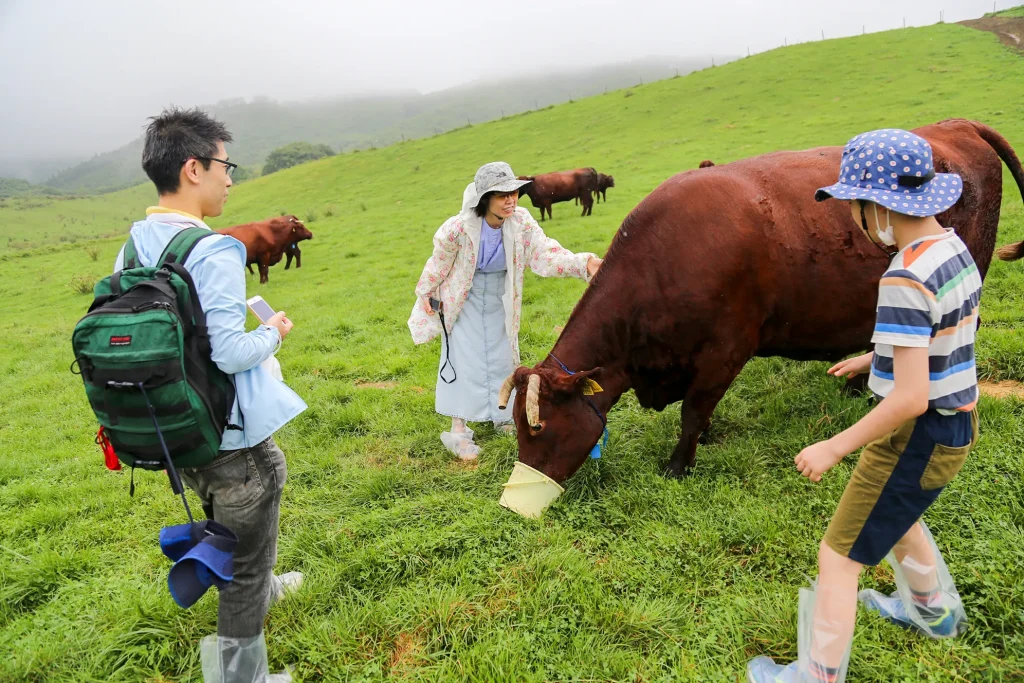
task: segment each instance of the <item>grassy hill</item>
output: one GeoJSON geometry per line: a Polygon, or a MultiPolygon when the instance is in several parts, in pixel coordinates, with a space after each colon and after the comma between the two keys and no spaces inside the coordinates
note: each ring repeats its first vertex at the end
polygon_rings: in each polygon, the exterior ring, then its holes
{"type": "MultiPolygon", "coordinates": [[[[316,239],[304,246],[303,269],[272,269],[269,285],[249,287],[297,322],[279,354],[286,378],[311,407],[276,437],[289,457],[278,570],[306,572],[304,591],[271,610],[266,629],[272,668],[294,663],[299,681],[383,680],[738,680],[750,656],[795,657],[797,590],[815,570],[816,548],[854,464],[851,457],[816,486],[802,479],[791,464],[801,447],[846,427],[868,409],[864,399],[844,396],[821,364],[759,359],[751,362],[717,410],[694,476],[682,481],[663,480],[659,472],[678,435],[678,411],[644,412],[629,394],[610,412],[611,445],[602,460],[587,463],[541,522],[523,520],[495,504],[516,456],[516,440],[482,425],[479,465],[455,463],[437,440],[445,422],[432,412],[438,345],[413,347],[405,323],[434,229],[459,208],[462,191],[480,163],[503,158],[520,174],[590,165],[617,178],[608,200],[583,220],[571,205],[558,204],[544,229],[571,249],[603,252],[626,213],[664,179],[707,158],[722,163],[772,150],[842,143],[859,131],[882,126],[912,127],[955,115],[982,119],[1024,151],[1024,59],[1000,45],[996,36],[952,24],[789,47],[693,74],[376,150],[339,155],[248,182],[234,190],[219,226],[291,211],[308,220],[316,239]]],[[[69,374],[71,328],[90,301],[72,285],[108,274],[130,218],[142,215],[151,193],[139,189],[88,200],[8,201],[0,210],[0,238],[23,246],[0,258],[1,333],[7,344],[0,363],[0,645],[1,680],[199,680],[197,640],[215,629],[215,598],[207,596],[185,613],[166,594],[167,563],[157,547],[157,529],[184,518],[162,476],[139,473],[135,498],[127,497],[128,473],[106,472],[92,440],[96,429],[78,379],[69,374]],[[77,219],[59,230],[60,216],[77,219]]],[[[981,400],[983,441],[927,516],[966,603],[972,629],[954,642],[929,642],[861,613],[851,663],[851,680],[1004,681],[1024,676],[1024,400],[1013,396],[981,400]]],[[[996,263],[989,272],[983,302],[979,365],[986,378],[1024,381],[1024,275],[1019,264],[996,263]]],[[[582,282],[527,277],[522,337],[524,363],[544,356],[582,292],[582,282]]],[[[1006,173],[1000,244],[1024,238],[1024,212],[1019,194],[1006,173]]],[[[866,573],[861,586],[892,590],[892,573],[884,566],[866,573]]]]}
{"type": "Polygon", "coordinates": [[[87,197],[36,195],[0,198],[0,243],[6,247],[4,256],[9,257],[13,253],[48,245],[75,244],[81,240],[125,235],[132,222],[139,219],[139,210],[155,202],[156,193],[151,186],[140,185],[110,194],[87,197]]]}
{"type": "MultiPolygon", "coordinates": [[[[324,143],[339,151],[384,146],[401,140],[426,137],[471,123],[478,123],[541,107],[691,71],[705,65],[707,60],[653,58],[615,65],[608,65],[572,72],[539,74],[502,80],[500,89],[482,81],[429,94],[411,93],[355,98],[327,99],[296,103],[281,103],[268,98],[222,102],[207,108],[229,125],[236,139],[230,150],[233,161],[258,168],[273,149],[294,141],[324,143]]],[[[56,173],[46,184],[59,189],[82,191],[106,191],[142,182],[145,178],[139,166],[141,138],[126,145],[56,173]]]]}
{"type": "Polygon", "coordinates": [[[0,177],[0,200],[16,197],[49,196],[59,196],[64,194],[60,191],[47,186],[33,184],[29,181],[17,178],[0,177]]]}

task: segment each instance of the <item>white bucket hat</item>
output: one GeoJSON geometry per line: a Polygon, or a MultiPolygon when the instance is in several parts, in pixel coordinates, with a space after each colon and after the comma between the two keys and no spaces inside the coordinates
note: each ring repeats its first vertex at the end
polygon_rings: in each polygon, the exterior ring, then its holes
{"type": "Polygon", "coordinates": [[[464,206],[471,208],[475,207],[487,192],[513,192],[533,182],[529,180],[519,180],[513,172],[509,164],[502,162],[491,162],[480,167],[475,174],[474,183],[467,190],[464,196],[464,206]]]}

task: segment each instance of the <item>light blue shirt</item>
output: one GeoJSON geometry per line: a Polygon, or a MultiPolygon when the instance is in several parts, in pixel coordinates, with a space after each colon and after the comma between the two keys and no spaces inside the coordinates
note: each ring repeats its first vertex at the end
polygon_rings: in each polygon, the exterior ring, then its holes
{"type": "MultiPolygon", "coordinates": [[[[243,430],[224,430],[220,450],[235,450],[257,445],[306,409],[306,403],[293,391],[260,366],[279,347],[280,335],[275,327],[261,326],[250,332],[245,332],[246,313],[245,246],[236,239],[223,234],[200,240],[184,265],[192,276],[202,308],[206,316],[212,351],[212,359],[222,371],[232,376],[237,392],[230,419],[231,424],[243,426],[243,430]]],[[[171,213],[154,213],[145,220],[136,222],[131,229],[141,265],[153,266],[172,237],[183,228],[195,226],[210,229],[204,222],[194,217],[171,213]]],[[[115,262],[114,270],[120,270],[123,265],[123,247],[115,262]]]]}
{"type": "Polygon", "coordinates": [[[477,263],[477,270],[486,273],[507,271],[507,268],[502,238],[502,228],[492,228],[484,218],[482,222],[480,237],[480,245],[477,263]]]}

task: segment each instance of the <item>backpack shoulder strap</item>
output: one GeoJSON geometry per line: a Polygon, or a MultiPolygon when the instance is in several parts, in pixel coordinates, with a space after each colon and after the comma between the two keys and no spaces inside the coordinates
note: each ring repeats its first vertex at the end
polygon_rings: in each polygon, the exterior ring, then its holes
{"type": "Polygon", "coordinates": [[[189,227],[178,232],[171,240],[165,248],[157,262],[158,267],[166,264],[175,263],[183,265],[198,242],[203,239],[219,233],[200,227],[189,227]]]}
{"type": "Polygon", "coordinates": [[[138,253],[133,239],[130,235],[124,246],[122,269],[129,269],[138,267],[139,265],[138,253]]]}
{"type": "Polygon", "coordinates": [[[211,353],[205,316],[194,281],[184,264],[197,244],[203,239],[218,234],[211,230],[199,227],[189,227],[178,232],[170,241],[158,260],[158,267],[163,267],[179,276],[186,284],[190,294],[190,300],[186,308],[186,316],[194,321],[194,329],[201,353],[207,356],[211,353]]]}

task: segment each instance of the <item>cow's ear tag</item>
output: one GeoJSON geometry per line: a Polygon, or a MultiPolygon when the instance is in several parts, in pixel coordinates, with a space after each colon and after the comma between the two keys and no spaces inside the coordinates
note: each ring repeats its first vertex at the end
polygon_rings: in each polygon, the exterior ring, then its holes
{"type": "Polygon", "coordinates": [[[587,378],[583,387],[583,394],[588,396],[593,395],[597,393],[603,392],[603,388],[595,381],[593,379],[587,378]]]}

